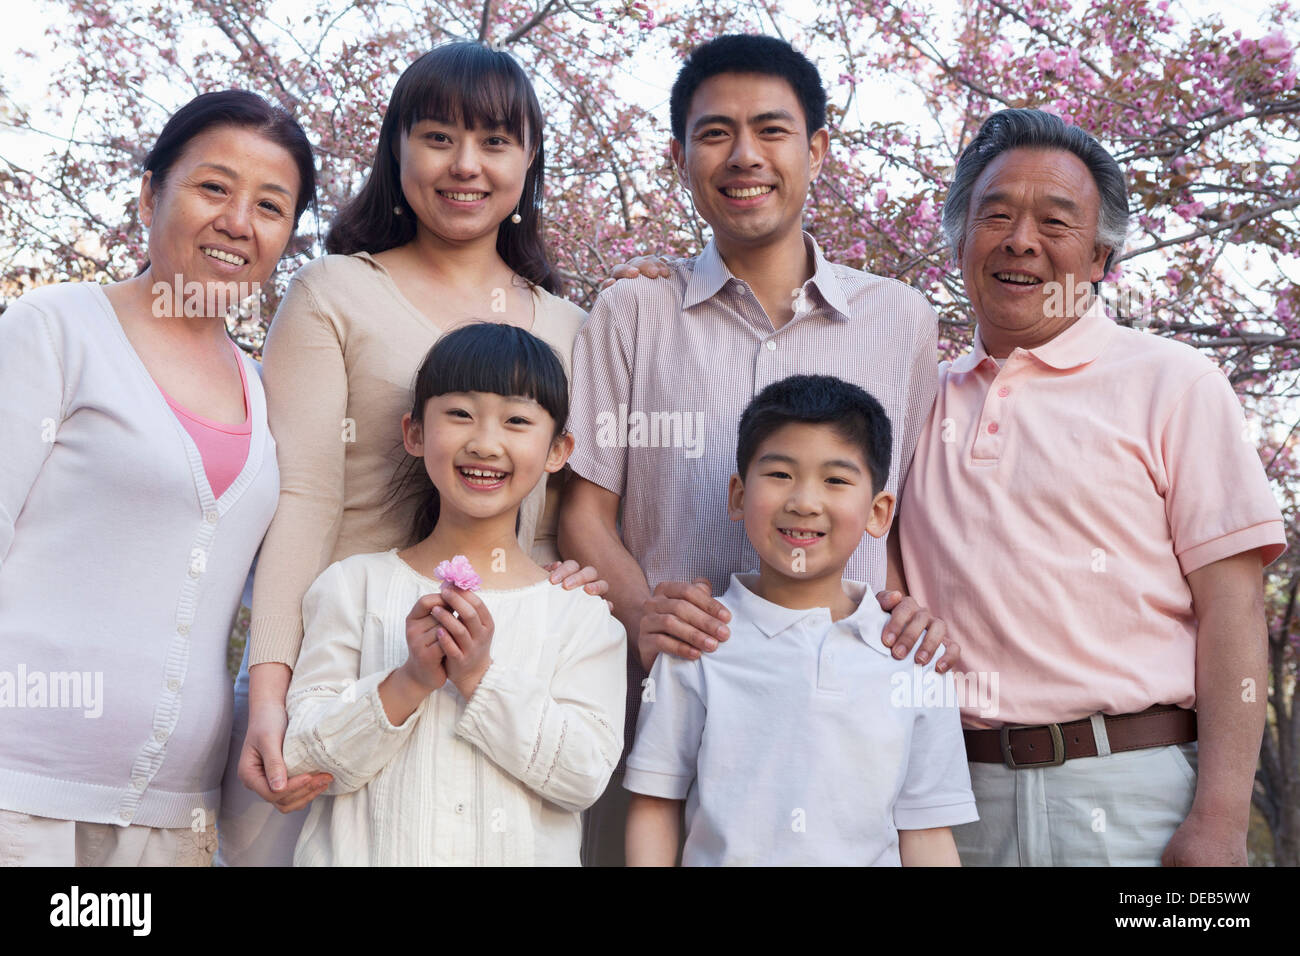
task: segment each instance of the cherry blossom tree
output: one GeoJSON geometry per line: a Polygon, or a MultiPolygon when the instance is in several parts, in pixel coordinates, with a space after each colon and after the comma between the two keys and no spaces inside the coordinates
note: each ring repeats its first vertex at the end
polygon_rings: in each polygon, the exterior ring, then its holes
{"type": "MultiPolygon", "coordinates": [[[[547,238],[575,300],[586,305],[611,266],[637,253],[691,253],[708,238],[668,160],[663,104],[681,53],[723,31],[782,35],[817,60],[830,91],[831,153],[809,201],[807,220],[830,258],[901,279],[924,291],[941,314],[941,351],[950,357],[969,345],[972,319],[938,221],[951,166],[986,115],[1007,105],[1045,108],[1094,133],[1118,157],[1130,181],[1136,225],[1106,287],[1117,320],[1186,341],[1218,360],[1248,406],[1255,439],[1297,541],[1297,370],[1300,366],[1300,151],[1300,93],[1296,81],[1300,17],[1285,1],[1265,11],[1252,28],[1228,28],[1218,15],[1197,19],[1161,0],[961,0],[942,4],[849,0],[791,6],[767,0],[720,0],[708,6],[640,0],[240,0],[63,0],[46,44],[67,60],[48,81],[62,130],[34,103],[19,102],[0,81],[0,123],[50,143],[42,163],[22,162],[0,149],[0,305],[31,285],[71,278],[113,279],[133,274],[145,256],[135,202],[143,153],[169,113],[198,92],[233,86],[256,90],[293,111],[312,137],[322,164],[320,203],[278,274],[279,282],[320,248],[325,225],[365,175],[388,94],[405,65],[439,41],[468,38],[510,50],[533,76],[548,119],[547,238]],[[657,94],[631,96],[648,82],[657,94]]],[[[1285,557],[1270,569],[1270,722],[1257,779],[1256,804],[1272,831],[1276,863],[1300,865],[1300,716],[1295,713],[1300,563],[1285,557]]],[[[256,352],[275,297],[235,328],[242,343],[256,352]]]]}

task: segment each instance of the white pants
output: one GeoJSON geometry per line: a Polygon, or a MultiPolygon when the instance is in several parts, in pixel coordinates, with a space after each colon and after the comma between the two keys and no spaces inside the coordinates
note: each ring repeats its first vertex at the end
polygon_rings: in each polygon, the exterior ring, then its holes
{"type": "Polygon", "coordinates": [[[1197,744],[1189,743],[1111,754],[1107,745],[1102,756],[1067,760],[1062,766],[1013,770],[1001,764],[969,762],[970,777],[980,820],[952,828],[963,866],[1159,866],[1163,850],[1192,807],[1197,777],[1197,744]]]}
{"type": "Polygon", "coordinates": [[[217,845],[215,826],[211,823],[198,832],[190,828],[155,828],[139,825],[124,826],[47,818],[0,809],[0,866],[116,867],[185,866],[205,867],[210,865],[217,845]]]}

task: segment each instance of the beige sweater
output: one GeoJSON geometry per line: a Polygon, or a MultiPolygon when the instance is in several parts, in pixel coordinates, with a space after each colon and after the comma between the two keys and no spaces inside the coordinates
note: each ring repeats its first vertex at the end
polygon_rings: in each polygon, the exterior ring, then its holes
{"type": "MultiPolygon", "coordinates": [[[[407,546],[416,502],[393,497],[394,476],[405,459],[399,422],[410,405],[415,373],[441,330],[402,296],[386,270],[367,253],[349,256],[331,255],[312,260],[294,275],[269,330],[264,352],[264,379],[270,428],[276,443],[280,477],[278,507],[260,551],[254,586],[248,665],[277,661],[294,667],[303,636],[302,600],[313,581],[330,564],[356,554],[407,546]]],[[[539,484],[521,506],[519,544],[541,564],[555,559],[557,485],[555,476],[539,484]]],[[[571,303],[536,288],[533,332],[557,350],[570,374],[573,340],[586,314],[571,303]]]]}

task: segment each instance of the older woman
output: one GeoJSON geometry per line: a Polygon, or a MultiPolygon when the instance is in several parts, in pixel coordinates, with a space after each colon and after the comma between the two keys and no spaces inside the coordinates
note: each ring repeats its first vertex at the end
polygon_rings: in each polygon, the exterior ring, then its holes
{"type": "Polygon", "coordinates": [[[140,197],[141,220],[149,230],[147,265],[136,277],[116,284],[70,283],[38,289],[17,300],[0,318],[0,658],[0,705],[6,708],[0,754],[0,862],[55,865],[206,865],[215,849],[214,826],[231,720],[231,688],[225,665],[227,637],[254,554],[275,510],[280,484],[257,368],[227,335],[224,305],[253,292],[270,277],[316,189],[311,146],[295,120],[251,93],[230,91],[199,96],[172,116],[146,159],[140,197]]]}

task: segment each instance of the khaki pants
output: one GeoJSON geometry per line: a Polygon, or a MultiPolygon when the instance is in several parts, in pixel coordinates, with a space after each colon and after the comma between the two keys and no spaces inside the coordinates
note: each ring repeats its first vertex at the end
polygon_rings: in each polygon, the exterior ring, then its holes
{"type": "Polygon", "coordinates": [[[1067,760],[1062,766],[1013,770],[1001,764],[969,762],[971,781],[980,820],[952,828],[963,866],[1158,866],[1165,847],[1192,807],[1197,778],[1195,742],[1111,754],[1107,745],[1104,756],[1067,760]]]}
{"type": "Polygon", "coordinates": [[[215,824],[197,832],[189,828],[153,828],[137,825],[123,826],[46,818],[0,809],[0,866],[57,866],[97,867],[210,866],[217,844],[215,824]]]}

